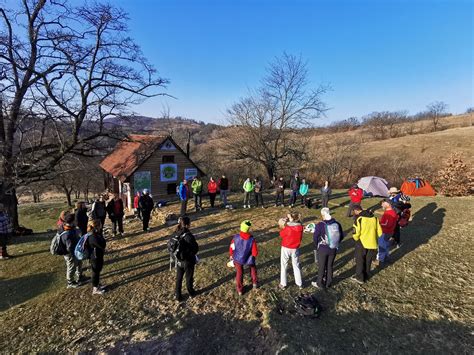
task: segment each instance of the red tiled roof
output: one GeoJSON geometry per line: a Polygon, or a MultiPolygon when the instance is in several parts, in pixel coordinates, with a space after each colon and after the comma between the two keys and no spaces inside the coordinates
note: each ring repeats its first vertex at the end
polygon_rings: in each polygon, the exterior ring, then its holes
{"type": "Polygon", "coordinates": [[[131,135],[128,137],[129,141],[125,141],[119,142],[111,153],[99,164],[105,171],[122,181],[126,180],[169,136],[139,135],[131,135]]]}

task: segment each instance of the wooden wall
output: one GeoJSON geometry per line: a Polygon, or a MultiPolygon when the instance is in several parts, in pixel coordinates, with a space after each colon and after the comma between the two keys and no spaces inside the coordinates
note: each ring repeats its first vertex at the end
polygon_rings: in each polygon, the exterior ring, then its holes
{"type": "MultiPolygon", "coordinates": [[[[168,194],[167,191],[168,184],[175,183],[179,186],[179,183],[184,179],[184,172],[186,168],[197,168],[181,151],[177,149],[171,150],[157,150],[138,168],[136,172],[146,171],[150,171],[151,175],[151,193],[155,201],[159,199],[171,200],[177,197],[175,192],[168,194]],[[160,177],[160,165],[163,164],[163,156],[165,155],[169,156],[174,155],[174,164],[177,164],[177,181],[161,182],[160,177]]],[[[131,189],[133,194],[137,193],[133,185],[134,179],[132,175],[128,180],[130,183],[131,189]]]]}

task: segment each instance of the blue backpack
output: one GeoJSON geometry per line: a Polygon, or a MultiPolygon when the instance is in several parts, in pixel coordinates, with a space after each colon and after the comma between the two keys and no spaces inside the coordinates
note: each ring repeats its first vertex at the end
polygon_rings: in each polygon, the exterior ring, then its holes
{"type": "Polygon", "coordinates": [[[325,223],[325,237],[322,243],[328,246],[332,249],[338,249],[341,238],[339,227],[338,223],[333,223],[329,224],[325,223]]]}
{"type": "Polygon", "coordinates": [[[76,246],[74,252],[76,259],[81,260],[89,259],[91,254],[89,249],[87,245],[86,245],[88,237],[90,236],[90,233],[87,233],[81,237],[76,246]]]}

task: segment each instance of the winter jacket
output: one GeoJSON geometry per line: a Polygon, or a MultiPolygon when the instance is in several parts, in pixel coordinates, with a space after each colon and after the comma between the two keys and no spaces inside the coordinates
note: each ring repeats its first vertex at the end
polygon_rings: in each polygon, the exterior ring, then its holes
{"type": "Polygon", "coordinates": [[[322,196],[329,196],[333,193],[332,192],[331,188],[327,187],[329,188],[322,187],[320,190],[322,196]]]}
{"type": "Polygon", "coordinates": [[[11,220],[9,216],[6,212],[0,212],[0,234],[11,234],[12,232],[12,225],[11,220]]]}
{"type": "Polygon", "coordinates": [[[230,256],[234,258],[234,260],[243,265],[255,265],[255,259],[258,255],[258,251],[257,244],[254,237],[248,233],[241,232],[233,236],[229,249],[230,256]]]}
{"type": "Polygon", "coordinates": [[[87,210],[86,208],[79,208],[75,210],[75,222],[83,235],[87,232],[87,225],[88,221],[87,210]]]}
{"type": "Polygon", "coordinates": [[[321,248],[328,250],[328,251],[332,250],[334,250],[329,247],[329,245],[324,244],[324,242],[326,238],[326,225],[337,224],[339,228],[340,238],[339,243],[343,240],[344,236],[344,233],[341,224],[338,222],[333,218],[329,219],[331,220],[326,221],[322,221],[316,224],[314,233],[313,235],[314,249],[317,250],[321,248]]]}
{"type": "Polygon", "coordinates": [[[91,262],[103,264],[106,245],[106,241],[102,234],[100,233],[91,233],[87,239],[88,246],[91,251],[91,262]]]}
{"type": "Polygon", "coordinates": [[[298,249],[301,243],[303,235],[303,224],[296,222],[288,222],[286,226],[280,231],[280,237],[282,238],[281,245],[283,247],[291,249],[298,249]]]}
{"type": "Polygon", "coordinates": [[[220,190],[229,190],[229,180],[226,178],[220,178],[218,182],[218,186],[220,190]]]}
{"type": "Polygon", "coordinates": [[[64,231],[65,233],[61,237],[61,242],[64,247],[65,245],[66,253],[70,255],[74,255],[74,251],[79,240],[80,239],[79,232],[75,227],[71,227],[66,225],[63,225],[64,231]]]}
{"type": "Polygon", "coordinates": [[[194,265],[196,262],[196,256],[199,250],[199,247],[194,236],[187,228],[183,230],[176,231],[176,235],[181,235],[185,234],[183,241],[184,242],[181,249],[182,251],[181,257],[179,261],[180,266],[182,267],[186,266],[183,264],[194,265]]]}
{"type": "Polygon", "coordinates": [[[189,199],[189,188],[187,184],[181,183],[180,184],[178,192],[179,197],[181,201],[184,201],[189,199]]]}
{"type": "Polygon", "coordinates": [[[217,192],[218,184],[214,181],[210,181],[208,184],[208,192],[211,193],[215,193],[217,192]]]}
{"type": "Polygon", "coordinates": [[[243,185],[243,188],[245,192],[253,192],[254,190],[254,185],[250,180],[246,180],[243,185]]]}
{"type": "Polygon", "coordinates": [[[107,205],[106,210],[109,217],[111,219],[120,217],[124,215],[124,205],[122,199],[119,198],[118,200],[112,199],[107,205]],[[118,204],[118,208],[116,207],[116,203],[118,204]]]}
{"type": "Polygon", "coordinates": [[[395,210],[391,209],[387,210],[385,210],[383,215],[380,220],[380,224],[383,232],[385,234],[392,235],[395,231],[396,226],[398,221],[398,216],[395,210]]]}
{"type": "Polygon", "coordinates": [[[352,203],[359,204],[360,204],[361,201],[363,197],[363,190],[359,188],[356,189],[352,188],[348,191],[352,203]]]}
{"type": "Polygon", "coordinates": [[[309,185],[306,183],[302,183],[300,186],[299,191],[300,195],[304,196],[307,195],[309,189],[309,185]]]}
{"type": "Polygon", "coordinates": [[[194,179],[192,182],[191,187],[193,194],[198,195],[202,193],[202,181],[197,179],[194,179]]]}
{"type": "Polygon", "coordinates": [[[374,216],[371,212],[367,211],[362,211],[356,218],[353,227],[353,238],[356,242],[360,240],[362,244],[365,249],[377,249],[378,245],[377,240],[382,234],[382,229],[379,222],[378,218],[374,216]]]}
{"type": "Polygon", "coordinates": [[[285,188],[286,186],[284,181],[282,181],[278,180],[276,183],[276,189],[277,193],[284,193],[285,188]]]}
{"type": "Polygon", "coordinates": [[[300,181],[299,177],[293,177],[290,181],[290,187],[293,192],[298,192],[300,187],[300,181]]]}
{"type": "Polygon", "coordinates": [[[106,205],[104,201],[100,201],[96,200],[93,204],[91,210],[91,215],[93,219],[101,219],[105,217],[106,215],[106,205]]]}
{"type": "Polygon", "coordinates": [[[261,180],[256,180],[254,183],[254,189],[255,193],[262,193],[263,189],[263,184],[261,180]]]}
{"type": "Polygon", "coordinates": [[[152,197],[147,194],[143,194],[139,199],[139,208],[143,211],[148,212],[153,210],[154,206],[154,202],[152,198],[152,197]]]}

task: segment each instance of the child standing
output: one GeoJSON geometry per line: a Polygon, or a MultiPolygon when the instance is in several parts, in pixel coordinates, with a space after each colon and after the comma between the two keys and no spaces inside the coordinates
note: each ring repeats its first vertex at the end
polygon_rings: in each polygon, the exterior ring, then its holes
{"type": "Polygon", "coordinates": [[[100,274],[102,270],[104,262],[104,255],[106,246],[106,242],[101,231],[102,227],[98,219],[89,221],[87,227],[87,231],[89,234],[87,241],[89,248],[91,252],[90,257],[90,261],[92,273],[92,283],[93,289],[92,293],[95,295],[102,295],[105,291],[105,287],[100,285],[100,274]]]}
{"type": "Polygon", "coordinates": [[[291,257],[292,263],[295,281],[296,285],[300,288],[302,288],[302,280],[301,269],[299,261],[299,249],[303,234],[303,226],[301,222],[301,217],[299,213],[292,213],[287,215],[288,221],[284,227],[280,232],[280,235],[282,239],[281,244],[281,267],[280,288],[285,289],[287,285],[287,272],[288,262],[291,257]]]}
{"type": "Polygon", "coordinates": [[[381,203],[382,208],[384,209],[384,213],[380,220],[380,225],[382,229],[382,235],[378,239],[378,250],[377,259],[378,263],[383,263],[388,260],[389,254],[390,240],[393,236],[397,225],[398,219],[397,213],[395,211],[392,207],[389,199],[384,199],[381,203]]]}
{"type": "Polygon", "coordinates": [[[240,297],[243,293],[243,266],[246,265],[250,267],[251,276],[254,290],[258,287],[257,271],[255,258],[258,256],[258,251],[257,244],[254,237],[249,233],[252,223],[248,220],[244,220],[240,226],[240,233],[233,236],[233,238],[229,250],[231,261],[232,259],[236,270],[236,284],[237,292],[240,297]]]}

